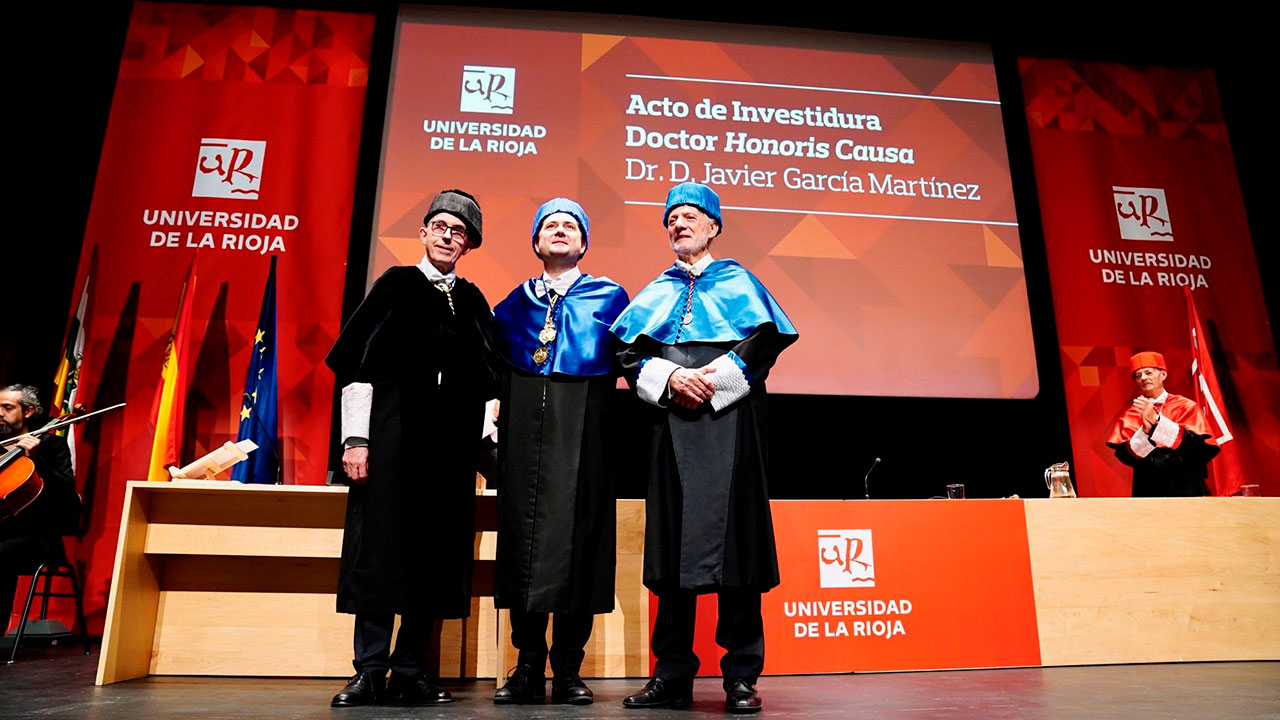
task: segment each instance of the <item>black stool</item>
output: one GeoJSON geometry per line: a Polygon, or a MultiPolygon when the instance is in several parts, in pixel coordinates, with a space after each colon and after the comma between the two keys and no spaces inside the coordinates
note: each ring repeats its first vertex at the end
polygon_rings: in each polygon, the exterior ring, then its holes
{"type": "Polygon", "coordinates": [[[76,618],[86,655],[90,654],[90,644],[83,612],[81,589],[75,570],[66,557],[60,541],[53,555],[37,568],[32,575],[32,579],[19,623],[15,632],[9,663],[14,662],[25,631],[32,603],[37,593],[37,586],[43,579],[43,586],[40,591],[41,603],[40,620],[47,619],[49,599],[55,597],[72,598],[75,604],[76,618]],[[72,593],[63,593],[53,592],[53,578],[68,578],[72,587],[72,593]]]}

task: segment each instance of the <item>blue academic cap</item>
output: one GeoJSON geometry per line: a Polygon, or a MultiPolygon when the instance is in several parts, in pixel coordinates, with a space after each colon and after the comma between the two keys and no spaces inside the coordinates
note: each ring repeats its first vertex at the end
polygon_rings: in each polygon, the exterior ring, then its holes
{"type": "Polygon", "coordinates": [[[537,238],[543,223],[548,216],[561,212],[569,214],[577,220],[582,232],[584,245],[583,254],[589,246],[589,219],[585,211],[580,204],[568,198],[558,197],[550,200],[541,205],[536,212],[532,230],[532,244],[536,255],[537,238]]]}
{"type": "Polygon", "coordinates": [[[663,226],[666,227],[669,216],[673,208],[683,205],[692,205],[714,219],[720,228],[716,235],[723,231],[724,225],[721,215],[720,200],[716,192],[706,185],[694,182],[685,182],[675,186],[669,191],[663,216],[663,226]]]}

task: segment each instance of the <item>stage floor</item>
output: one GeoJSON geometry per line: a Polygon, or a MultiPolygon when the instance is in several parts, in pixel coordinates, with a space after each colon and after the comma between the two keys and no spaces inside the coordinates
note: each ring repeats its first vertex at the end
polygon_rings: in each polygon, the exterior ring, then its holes
{"type": "MultiPolygon", "coordinates": [[[[922,720],[1117,719],[1242,720],[1280,717],[1280,661],[1041,668],[817,676],[765,677],[760,684],[767,716],[793,718],[918,718],[922,720]]],[[[598,701],[592,706],[493,706],[493,681],[444,683],[456,697],[453,704],[429,708],[370,707],[338,710],[328,707],[329,698],[344,684],[338,679],[313,679],[160,677],[94,687],[97,647],[89,657],[74,647],[23,650],[16,665],[0,665],[0,718],[81,718],[134,720],[138,718],[325,718],[329,719],[414,718],[624,718],[630,720],[724,716],[719,679],[699,680],[692,710],[638,711],[621,708],[620,699],[643,684],[642,680],[598,680],[590,683],[598,701]]]]}

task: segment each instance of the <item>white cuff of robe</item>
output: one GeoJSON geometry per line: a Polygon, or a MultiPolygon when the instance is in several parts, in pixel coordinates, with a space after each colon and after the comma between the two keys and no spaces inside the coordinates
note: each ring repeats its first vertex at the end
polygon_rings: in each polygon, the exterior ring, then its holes
{"type": "Polygon", "coordinates": [[[716,388],[710,401],[714,411],[719,411],[746,396],[751,390],[750,383],[745,374],[744,370],[745,366],[735,353],[730,352],[713,360],[708,366],[717,370],[709,377],[716,388]]]}
{"type": "Polygon", "coordinates": [[[1173,447],[1180,433],[1180,427],[1174,422],[1167,417],[1161,416],[1160,420],[1153,429],[1151,436],[1151,441],[1158,447],[1162,447],[1169,448],[1173,447]]]}
{"type": "Polygon", "coordinates": [[[1139,458],[1144,458],[1157,447],[1150,442],[1145,432],[1139,427],[1135,431],[1129,442],[1129,448],[1134,455],[1139,458]]]}
{"type": "Polygon", "coordinates": [[[357,437],[368,438],[372,403],[372,384],[360,382],[350,384],[343,388],[341,395],[342,434],[344,445],[348,438],[357,437]]]}
{"type": "Polygon", "coordinates": [[[665,406],[668,395],[667,391],[669,378],[674,371],[682,367],[678,364],[662,358],[650,357],[643,362],[636,381],[636,390],[639,397],[644,401],[654,405],[665,406]]]}
{"type": "Polygon", "coordinates": [[[482,426],[482,438],[492,438],[496,443],[498,431],[494,414],[494,406],[498,403],[498,399],[492,399],[486,402],[484,420],[482,426]]]}

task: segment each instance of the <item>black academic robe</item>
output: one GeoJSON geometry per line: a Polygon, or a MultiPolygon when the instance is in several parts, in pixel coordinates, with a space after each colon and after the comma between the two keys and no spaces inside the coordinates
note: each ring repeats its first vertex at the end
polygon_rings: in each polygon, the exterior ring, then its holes
{"type": "Polygon", "coordinates": [[[779,572],[767,489],[768,433],[766,378],[781,351],[797,339],[795,335],[781,335],[773,324],[765,324],[740,342],[662,344],[644,335],[620,350],[619,358],[627,377],[633,382],[645,357],[661,357],[687,368],[700,367],[731,350],[744,361],[752,379],[749,395],[715,413],[708,402],[691,411],[670,402],[652,413],[653,452],[646,508],[644,585],[657,593],[678,589],[709,592],[725,589],[767,590],[779,584],[779,572]]]}
{"type": "Polygon", "coordinates": [[[498,498],[499,522],[495,600],[496,606],[532,612],[556,612],[586,614],[608,613],[613,609],[616,544],[613,479],[606,466],[606,415],[615,383],[612,375],[592,377],[538,376],[512,370],[504,377],[499,424],[499,462],[502,480],[498,498]]]}
{"type": "Polygon", "coordinates": [[[1178,425],[1180,436],[1170,447],[1160,446],[1154,448],[1144,457],[1137,457],[1130,449],[1129,444],[1135,433],[1145,433],[1140,412],[1133,406],[1126,408],[1114,425],[1107,442],[1120,462],[1133,468],[1132,497],[1186,497],[1207,495],[1208,462],[1218,455],[1219,449],[1212,433],[1195,400],[1168,392],[1160,408],[1161,415],[1178,425]]]}
{"type": "Polygon", "coordinates": [[[1183,428],[1181,442],[1177,448],[1158,447],[1144,458],[1138,458],[1126,447],[1114,448],[1114,454],[1119,461],[1133,468],[1132,497],[1197,497],[1209,494],[1206,482],[1208,475],[1208,462],[1217,455],[1219,447],[1206,443],[1205,438],[1183,428]]]}
{"type": "Polygon", "coordinates": [[[350,487],[341,559],[337,606],[340,612],[414,614],[426,617],[455,618],[469,615],[474,538],[475,471],[480,447],[485,402],[496,393],[496,380],[487,350],[491,345],[491,312],[482,294],[474,285],[459,277],[451,292],[455,314],[444,293],[432,285],[416,266],[391,267],[374,285],[344,329],[325,361],[336,373],[340,387],[352,382],[370,383],[373,388],[369,436],[369,476],[366,485],[350,487]]]}

